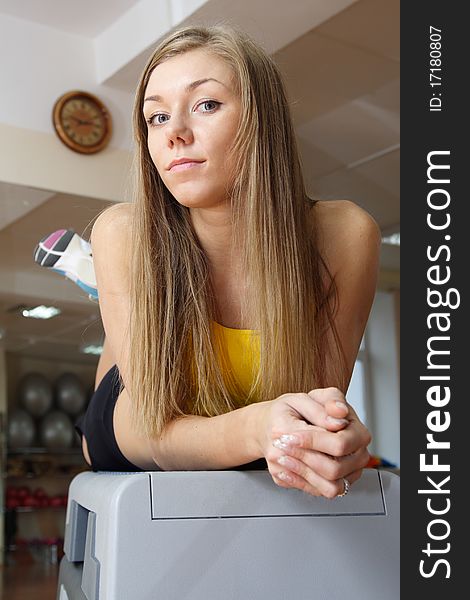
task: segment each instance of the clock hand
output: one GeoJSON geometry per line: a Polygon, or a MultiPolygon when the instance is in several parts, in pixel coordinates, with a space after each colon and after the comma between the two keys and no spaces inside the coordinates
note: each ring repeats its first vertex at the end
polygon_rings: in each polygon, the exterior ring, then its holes
{"type": "Polygon", "coordinates": [[[70,115],[70,118],[77,122],[79,126],[86,125],[93,125],[95,124],[91,121],[84,120],[76,117],[74,115],[70,115]]]}
{"type": "Polygon", "coordinates": [[[92,123],[88,121],[85,121],[72,115],[70,115],[70,118],[74,120],[78,123],[79,126],[86,125],[92,125],[92,123]]]}

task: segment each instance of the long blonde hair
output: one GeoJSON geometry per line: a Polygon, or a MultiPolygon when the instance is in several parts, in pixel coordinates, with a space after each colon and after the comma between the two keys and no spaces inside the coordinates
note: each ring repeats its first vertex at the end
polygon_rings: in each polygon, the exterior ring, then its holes
{"type": "Polygon", "coordinates": [[[247,399],[271,400],[286,392],[306,391],[328,385],[344,386],[344,362],[340,344],[334,328],[335,288],[316,246],[314,202],[307,197],[286,93],[279,70],[263,49],[242,33],[226,25],[207,27],[186,27],[173,32],[157,47],[145,68],[138,86],[134,110],[134,127],[137,145],[131,294],[129,387],[134,427],[147,435],[157,438],[171,420],[190,414],[214,416],[236,408],[233,395],[234,383],[222,375],[223,349],[217,342],[210,323],[219,316],[207,258],[192,225],[188,208],[179,204],[162,182],[147,148],[147,125],[143,113],[144,93],[153,69],[168,58],[201,48],[224,60],[232,69],[243,115],[231,150],[236,166],[232,175],[231,197],[233,240],[242,251],[242,263],[249,289],[242,313],[258,324],[260,351],[259,371],[247,399]]]}

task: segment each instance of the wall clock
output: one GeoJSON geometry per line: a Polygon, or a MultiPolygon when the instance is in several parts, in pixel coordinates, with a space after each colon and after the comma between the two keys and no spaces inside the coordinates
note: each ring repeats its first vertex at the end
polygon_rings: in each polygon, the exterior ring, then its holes
{"type": "Polygon", "coordinates": [[[108,144],[112,131],[112,122],[110,113],[102,101],[90,93],[82,91],[71,91],[60,96],[54,106],[52,115],[54,128],[59,138],[67,147],[76,152],[87,154],[99,152],[108,144]]]}

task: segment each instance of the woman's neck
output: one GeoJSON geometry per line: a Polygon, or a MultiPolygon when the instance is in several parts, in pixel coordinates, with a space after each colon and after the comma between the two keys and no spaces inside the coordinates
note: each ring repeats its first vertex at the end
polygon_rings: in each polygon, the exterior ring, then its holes
{"type": "Polygon", "coordinates": [[[218,318],[221,325],[238,329],[256,328],[251,322],[245,321],[246,317],[242,319],[242,304],[248,291],[246,280],[246,274],[242,272],[240,251],[232,245],[232,226],[230,212],[219,207],[212,209],[190,209],[192,223],[201,244],[208,258],[212,285],[219,313],[218,318]]]}
{"type": "Polygon", "coordinates": [[[232,226],[230,208],[223,206],[217,206],[213,208],[195,209],[190,209],[190,216],[194,229],[205,252],[208,258],[213,276],[219,279],[225,276],[237,274],[239,270],[240,258],[239,252],[235,251],[232,242],[232,226]]]}

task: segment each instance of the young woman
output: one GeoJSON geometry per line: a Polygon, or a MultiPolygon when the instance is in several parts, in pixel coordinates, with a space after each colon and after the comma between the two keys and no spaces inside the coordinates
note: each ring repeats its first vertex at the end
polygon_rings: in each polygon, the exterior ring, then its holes
{"type": "Polygon", "coordinates": [[[350,201],[315,202],[306,196],[289,108],[280,74],[272,59],[248,37],[227,27],[189,27],[170,34],[156,49],[143,73],[136,95],[134,125],[137,140],[135,202],[115,205],[98,216],[91,234],[93,260],[106,339],[97,370],[96,390],[84,419],[77,423],[86,460],[95,470],[198,470],[267,467],[275,484],[330,498],[345,494],[367,463],[370,434],[344,399],[375,291],[380,235],[377,225],[370,216],[350,201]]]}

